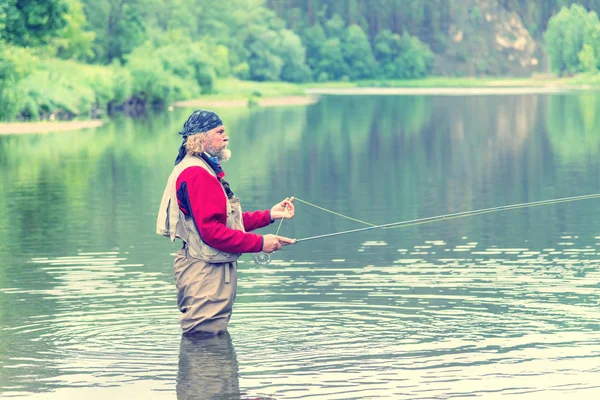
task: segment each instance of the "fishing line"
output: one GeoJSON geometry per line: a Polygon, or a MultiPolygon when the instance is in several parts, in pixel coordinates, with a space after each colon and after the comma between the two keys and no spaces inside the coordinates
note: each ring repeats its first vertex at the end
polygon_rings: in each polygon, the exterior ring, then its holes
{"type": "Polygon", "coordinates": [[[325,208],[321,207],[307,201],[294,197],[295,200],[324,211],[328,212],[341,217],[361,223],[367,225],[374,227],[378,225],[373,224],[341,214],[325,208]]]}
{"type": "Polygon", "coordinates": [[[548,200],[539,201],[502,206],[476,210],[454,213],[405,221],[398,222],[380,225],[372,225],[368,227],[320,235],[305,238],[297,239],[297,242],[305,241],[364,231],[378,229],[387,229],[405,227],[418,225],[441,221],[466,217],[501,211],[530,207],[582,200],[600,198],[600,193],[594,194],[570,197],[548,200]]]}
{"type": "MultiPolygon", "coordinates": [[[[538,201],[488,208],[476,210],[459,212],[398,222],[391,223],[380,225],[376,225],[350,217],[322,207],[296,197],[295,200],[329,213],[364,224],[369,225],[368,227],[336,232],[297,239],[296,243],[359,232],[378,229],[390,229],[413,226],[441,221],[455,219],[484,214],[530,207],[555,204],[591,199],[600,198],[600,193],[593,194],[538,201]]],[[[262,265],[270,263],[270,256],[265,253],[257,253],[254,261],[262,265]]],[[[278,232],[284,219],[281,219],[277,232],[278,232]]]]}
{"type": "MultiPolygon", "coordinates": [[[[254,259],[255,263],[263,265],[269,264],[271,260],[271,258],[270,254],[264,252],[254,253],[254,259]]],[[[277,236],[278,235],[282,225],[284,219],[283,216],[280,220],[277,231],[276,230],[275,236],[277,236]]],[[[283,208],[286,209],[286,207],[284,204],[283,208]]],[[[274,250],[273,253],[275,252],[274,250]]]]}

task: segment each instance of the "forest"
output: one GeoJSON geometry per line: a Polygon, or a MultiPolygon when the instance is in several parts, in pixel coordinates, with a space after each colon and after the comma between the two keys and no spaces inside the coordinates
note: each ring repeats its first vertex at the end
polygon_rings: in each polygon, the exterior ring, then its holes
{"type": "Polygon", "coordinates": [[[231,0],[226,2],[213,0],[0,0],[0,120],[32,120],[81,116],[97,118],[115,111],[132,111],[212,94],[216,80],[230,78],[253,81],[318,82],[412,79],[434,75],[455,76],[512,76],[543,72],[544,64],[559,76],[596,72],[600,66],[600,23],[597,16],[600,0],[551,0],[542,2],[519,0],[231,0]]]}

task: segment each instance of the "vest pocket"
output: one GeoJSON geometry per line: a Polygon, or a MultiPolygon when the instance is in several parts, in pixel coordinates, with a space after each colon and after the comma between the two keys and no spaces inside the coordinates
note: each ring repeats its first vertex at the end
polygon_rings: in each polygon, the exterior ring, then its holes
{"type": "Polygon", "coordinates": [[[240,254],[234,253],[228,253],[220,251],[210,246],[194,235],[189,235],[187,245],[190,256],[199,259],[203,260],[209,263],[219,263],[234,262],[239,258],[240,254]]]}

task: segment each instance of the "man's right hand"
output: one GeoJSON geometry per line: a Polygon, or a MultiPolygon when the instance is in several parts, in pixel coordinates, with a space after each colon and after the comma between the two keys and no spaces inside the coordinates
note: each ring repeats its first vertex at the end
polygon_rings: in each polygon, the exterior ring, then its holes
{"type": "Polygon", "coordinates": [[[286,238],[288,237],[279,236],[271,234],[263,235],[263,246],[262,251],[267,253],[271,253],[278,250],[281,250],[283,246],[290,244],[295,244],[297,239],[286,238]]]}

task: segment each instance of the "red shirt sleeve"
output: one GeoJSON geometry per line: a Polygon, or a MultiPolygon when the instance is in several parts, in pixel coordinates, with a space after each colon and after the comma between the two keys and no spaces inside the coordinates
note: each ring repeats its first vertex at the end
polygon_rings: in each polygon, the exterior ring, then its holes
{"type": "Polygon", "coordinates": [[[265,211],[243,212],[243,217],[244,229],[248,232],[267,226],[272,222],[270,215],[270,210],[263,210],[265,211]]]}
{"type": "Polygon", "coordinates": [[[218,250],[235,253],[258,252],[262,250],[263,236],[233,229],[226,227],[227,211],[226,196],[219,181],[202,167],[187,167],[179,176],[176,183],[176,187],[180,209],[185,213],[189,210],[203,241],[218,250]]]}

